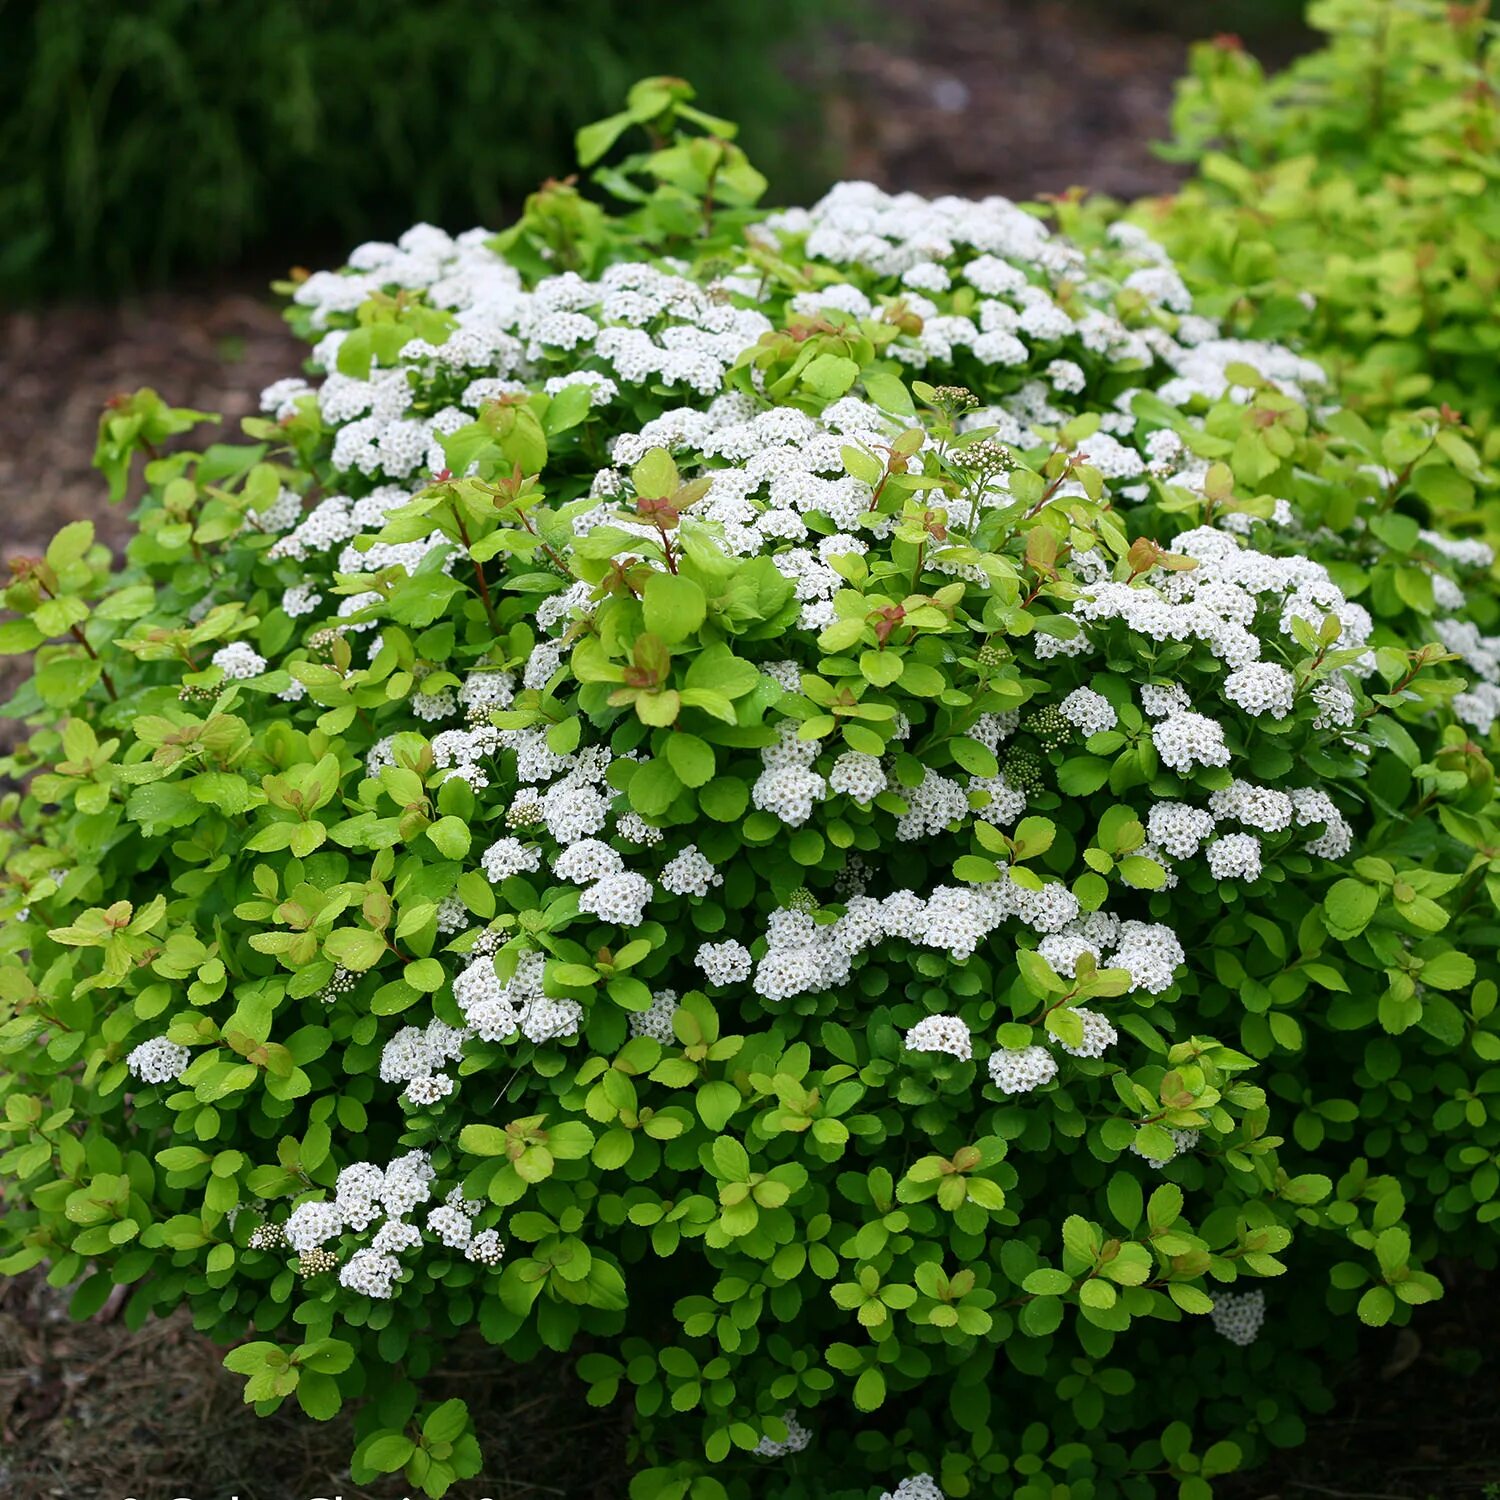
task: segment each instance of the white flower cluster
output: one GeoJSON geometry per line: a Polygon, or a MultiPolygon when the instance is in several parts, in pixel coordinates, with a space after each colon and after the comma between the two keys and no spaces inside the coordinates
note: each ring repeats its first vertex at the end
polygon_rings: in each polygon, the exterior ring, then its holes
{"type": "Polygon", "coordinates": [[[1010,1095],[1030,1092],[1050,1082],[1058,1073],[1058,1065],[1054,1057],[1045,1047],[1033,1044],[1019,1049],[998,1048],[992,1052],[988,1061],[988,1070],[992,1083],[1004,1093],[1010,1095]]]}
{"type": "Polygon", "coordinates": [[[483,1206],[480,1202],[463,1198],[462,1189],[456,1187],[448,1194],[443,1203],[429,1212],[425,1228],[447,1248],[468,1252],[475,1239],[473,1220],[483,1206]]]}
{"type": "Polygon", "coordinates": [[[1439,619],[1434,621],[1435,632],[1446,649],[1460,656],[1477,680],[1453,698],[1453,711],[1460,720],[1480,736],[1486,736],[1500,717],[1500,634],[1485,637],[1471,620],[1439,619]]]}
{"type": "Polygon", "coordinates": [[[535,950],[520,953],[508,980],[501,981],[492,954],[480,951],[453,981],[453,995],[467,1024],[460,1040],[476,1036],[489,1043],[511,1040],[518,1032],[534,1045],[575,1035],[584,1013],[577,1001],[547,997],[542,990],[546,956],[535,950]]]}
{"type": "Polygon", "coordinates": [[[766,950],[755,968],[754,985],[762,997],[773,1001],[836,987],[847,979],[854,958],[890,938],[945,951],[962,962],[1008,919],[1016,918],[1039,933],[1065,929],[1079,914],[1078,900],[1066,886],[1054,881],[1033,889],[1013,881],[1002,866],[1000,880],[974,887],[937,887],[927,899],[909,890],[898,890],[881,900],[859,895],[849,899],[844,914],[823,924],[804,912],[783,907],[770,915],[766,950]]]}
{"type": "Polygon", "coordinates": [[[1272,662],[1254,662],[1229,673],[1224,682],[1224,696],[1253,716],[1268,714],[1276,720],[1284,719],[1293,709],[1295,700],[1295,677],[1284,667],[1272,662]]]}
{"type": "Polygon", "coordinates": [[[157,1036],[137,1045],[127,1056],[126,1063],[131,1073],[143,1083],[162,1084],[176,1080],[186,1068],[191,1057],[188,1047],[173,1042],[164,1036],[157,1036]]]}
{"type": "Polygon", "coordinates": [[[1183,775],[1189,775],[1199,767],[1223,767],[1231,763],[1231,753],[1225,742],[1223,726],[1214,720],[1192,711],[1178,711],[1159,721],[1153,729],[1152,738],[1161,761],[1169,768],[1183,775]]]}
{"type": "Polygon", "coordinates": [[[700,853],[696,845],[689,843],[665,865],[659,875],[662,888],[673,894],[686,896],[690,895],[699,899],[706,898],[713,887],[723,883],[723,878],[708,859],[700,853]]]}
{"type": "Polygon", "coordinates": [[[1213,1297],[1213,1305],[1210,1316],[1215,1330],[1231,1342],[1240,1346],[1247,1346],[1254,1342],[1264,1321],[1265,1311],[1265,1296],[1262,1290],[1257,1289],[1244,1293],[1220,1292],[1213,1297]]]}
{"type": "Polygon", "coordinates": [[[1085,737],[1113,729],[1118,721],[1117,714],[1107,698],[1090,688],[1079,687],[1068,694],[1059,705],[1061,714],[1085,737]]]}
{"type": "Polygon", "coordinates": [[[465,1033],[434,1017],[425,1028],[405,1025],[384,1044],[379,1069],[382,1082],[405,1082],[409,1088],[414,1082],[443,1076],[443,1069],[461,1056],[465,1033]]]}
{"type": "Polygon", "coordinates": [[[1112,1024],[1100,1013],[1079,1006],[1071,1011],[1082,1023],[1082,1036],[1075,1045],[1064,1041],[1059,1042],[1064,1051],[1075,1057],[1089,1059],[1095,1059],[1103,1056],[1104,1052],[1118,1040],[1118,1034],[1112,1024]]]}
{"type": "Polygon", "coordinates": [[[764,770],[752,786],[751,799],[757,809],[770,812],[790,827],[802,826],[811,818],[815,804],[827,794],[828,782],[810,769],[819,754],[819,743],[815,740],[802,740],[797,737],[795,723],[788,722],[782,726],[778,743],[762,750],[761,757],[764,770]]]}
{"type": "Polygon", "coordinates": [[[1228,787],[1212,793],[1209,800],[1210,811],[1216,819],[1231,820],[1267,833],[1279,832],[1290,826],[1295,810],[1291,796],[1279,790],[1255,785],[1236,777],[1228,787]]]}
{"type": "MultiPolygon", "coordinates": [[[[1085,589],[1070,613],[1086,628],[1067,649],[1073,654],[1092,647],[1090,630],[1118,621],[1148,640],[1196,642],[1230,669],[1222,689],[1225,700],[1252,714],[1284,718],[1295,706],[1295,680],[1284,666],[1261,659],[1265,642],[1294,635],[1298,620],[1317,632],[1328,617],[1337,620],[1340,649],[1364,649],[1373,626],[1367,610],[1345,599],[1322,565],[1302,556],[1278,557],[1256,550],[1222,530],[1201,526],[1174,539],[1173,551],[1194,560],[1195,567],[1167,572],[1159,583],[1150,576],[1127,582],[1100,581],[1085,589]]],[[[1226,765],[1229,753],[1219,726],[1178,696],[1154,684],[1142,696],[1148,714],[1163,718],[1154,737],[1164,763],[1184,773],[1197,765],[1226,765]]],[[[1063,649],[1052,636],[1038,639],[1039,655],[1063,649]]],[[[1374,669],[1374,654],[1364,650],[1356,665],[1363,671],[1374,669]]],[[[1342,672],[1325,680],[1345,686],[1342,672]]]]}
{"type": "Polygon", "coordinates": [[[709,985],[725,986],[742,982],[750,976],[753,966],[753,958],[748,948],[733,939],[721,942],[702,944],[697,951],[696,962],[709,985]]]}
{"type": "Polygon", "coordinates": [[[925,1017],[906,1032],[905,1045],[909,1051],[938,1052],[966,1061],[972,1057],[972,1046],[970,1028],[957,1016],[938,1014],[925,1017]]]}
{"type": "Polygon", "coordinates": [[[755,1456],[766,1459],[775,1459],[800,1452],[808,1446],[812,1436],[811,1431],[799,1423],[795,1409],[789,1409],[783,1413],[781,1419],[787,1430],[787,1438],[779,1441],[767,1435],[763,1436],[752,1451],[755,1456]]]}
{"type": "Polygon", "coordinates": [[[854,751],[847,751],[839,756],[833,765],[828,777],[828,785],[833,791],[847,795],[863,805],[868,805],[887,788],[888,779],[880,759],[876,756],[854,751]]]}
{"type": "Polygon", "coordinates": [[[1148,815],[1146,827],[1149,841],[1173,858],[1184,859],[1195,855],[1204,841],[1212,835],[1216,826],[1215,818],[1209,811],[1178,802],[1160,802],[1153,805],[1148,815]]]}
{"type": "Polygon", "coordinates": [[[879,1500],[946,1500],[944,1493],[933,1478],[926,1474],[919,1474],[902,1480],[894,1492],[884,1492],[879,1500]]]}
{"type": "Polygon", "coordinates": [[[1254,835],[1236,833],[1224,836],[1213,841],[1207,848],[1207,860],[1210,871],[1216,880],[1237,880],[1252,881],[1260,877],[1262,868],[1261,843],[1254,835]]]}
{"type": "MultiPolygon", "coordinates": [[[[392,1161],[383,1169],[369,1162],[355,1162],[343,1168],[336,1179],[333,1201],[317,1200],[298,1204],[276,1234],[270,1225],[254,1244],[256,1248],[274,1248],[282,1242],[302,1256],[348,1234],[362,1234],[379,1224],[369,1243],[355,1248],[339,1267],[339,1281],[344,1287],[380,1301],[392,1296],[402,1268],[399,1256],[423,1245],[422,1231],[406,1217],[430,1198],[434,1171],[427,1153],[418,1149],[392,1161]]],[[[442,1245],[459,1248],[453,1216],[437,1209],[429,1216],[428,1229],[442,1245]]],[[[456,1188],[448,1197],[444,1207],[470,1219],[482,1205],[465,1202],[456,1188]]]]}
{"type": "Polygon", "coordinates": [[[1037,950],[1059,975],[1075,978],[1077,961],[1085,952],[1093,959],[1096,969],[1124,969],[1130,976],[1130,989],[1159,995],[1173,983],[1176,971],[1185,961],[1185,954],[1174,932],[1167,925],[1119,919],[1104,911],[1096,911],[1042,939],[1037,950]]]}
{"type": "Polygon", "coordinates": [[[258,653],[246,641],[235,641],[214,652],[211,658],[212,665],[219,668],[228,679],[247,679],[256,677],[264,673],[267,667],[266,659],[258,653]]]}
{"type": "Polygon", "coordinates": [[[664,990],[653,994],[649,1007],[644,1010],[630,1012],[628,1019],[629,1028],[634,1036],[648,1037],[665,1046],[674,1043],[673,1019],[678,1008],[678,995],[676,991],[664,990]]]}

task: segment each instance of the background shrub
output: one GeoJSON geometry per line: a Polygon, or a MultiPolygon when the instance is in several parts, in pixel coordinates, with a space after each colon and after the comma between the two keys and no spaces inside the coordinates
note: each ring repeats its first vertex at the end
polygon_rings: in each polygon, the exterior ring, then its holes
{"type": "Polygon", "coordinates": [[[1376,420],[1412,401],[1447,403],[1484,435],[1487,455],[1500,453],[1494,417],[1500,393],[1500,111],[1495,107],[1500,74],[1500,29],[1484,4],[1446,4],[1439,0],[1314,0],[1308,22],[1328,35],[1325,45],[1269,78],[1248,52],[1224,42],[1198,45],[1176,101],[1171,156],[1194,163],[1198,174],[1178,195],[1140,207],[1140,217],[1172,250],[1204,304],[1253,336],[1298,338],[1331,372],[1351,405],[1376,420]]]}
{"type": "Polygon", "coordinates": [[[118,489],[141,454],[150,488],[121,569],[80,523],[17,568],[0,643],[37,660],[13,707],[36,731],[5,768],[28,784],[4,804],[5,1273],[47,1262],[82,1314],[127,1283],[130,1320],[188,1303],[263,1410],[293,1397],[313,1419],[363,1401],[354,1480],[394,1471],[436,1496],[480,1464],[462,1402],[425,1403],[420,1385],[450,1337],[475,1325],[513,1358],[590,1342],[578,1368],[601,1403],[628,1392],[638,1417],[632,1500],[974,1495],[1207,1495],[1211,1479],[1298,1438],[1358,1324],[1401,1324],[1439,1292],[1434,1255],[1492,1260],[1497,1191],[1494,728],[1500,693],[1491,551],[1420,524],[1429,488],[1492,482],[1454,415],[1426,407],[1372,430],[1285,347],[1220,338],[1157,245],[1124,223],[1081,249],[1016,208],[840,187],[811,210],[759,215],[760,176],[673,84],[651,79],[579,141],[591,164],[644,123],[663,144],[600,172],[623,214],[553,183],[493,240],[420,227],[294,289],[319,383],[279,381],[239,442],[164,453],[200,420],[145,391],[104,414],[98,459],[118,489]]]}
{"type": "Polygon", "coordinates": [[[752,5],[710,6],[666,0],[573,0],[561,7],[536,0],[343,0],[127,0],[41,0],[32,6],[0,6],[0,153],[10,165],[0,183],[0,212],[11,227],[0,250],[0,293],[11,296],[105,293],[255,254],[280,257],[290,242],[304,255],[372,233],[394,234],[418,218],[450,223],[499,222],[536,183],[536,162],[568,161],[571,135],[648,69],[682,72],[710,87],[721,107],[738,112],[756,154],[803,193],[821,188],[829,170],[818,151],[814,96],[790,83],[783,66],[802,38],[836,9],[830,0],[768,0],[752,5]]]}

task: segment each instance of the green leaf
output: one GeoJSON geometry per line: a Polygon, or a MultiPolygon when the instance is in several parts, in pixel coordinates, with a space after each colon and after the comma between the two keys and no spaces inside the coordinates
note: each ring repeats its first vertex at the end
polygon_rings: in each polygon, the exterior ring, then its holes
{"type": "Polygon", "coordinates": [[[558,1160],[577,1160],[586,1157],[594,1146],[593,1130],[583,1121],[564,1121],[547,1129],[547,1148],[558,1160]]]}
{"type": "Polygon", "coordinates": [[[222,1362],[224,1368],[234,1373],[248,1375],[274,1368],[283,1368],[286,1363],[286,1357],[278,1345],[264,1341],[254,1341],[237,1347],[225,1355],[222,1362]]]}
{"type": "Polygon", "coordinates": [[[1211,1313],[1214,1304],[1212,1298],[1200,1288],[1184,1282],[1170,1282],[1167,1287],[1167,1291],[1173,1302],[1185,1312],[1195,1315],[1205,1316],[1211,1313]]]}
{"type": "Polygon", "coordinates": [[[719,777],[701,787],[698,794],[699,807],[707,816],[720,823],[734,823],[743,815],[749,803],[749,790],[743,781],[733,777],[719,777]]]}
{"type": "Polygon", "coordinates": [[[1028,859],[1036,857],[1050,849],[1056,836],[1056,827],[1049,818],[1031,816],[1022,819],[1015,829],[1012,839],[1016,859],[1028,859]]]}
{"type": "Polygon", "coordinates": [[[1107,1196],[1111,1212],[1126,1231],[1133,1231],[1141,1219],[1143,1208],[1143,1195],[1140,1181],[1128,1172],[1116,1171],[1110,1178],[1107,1188],[1107,1196]]]}
{"type": "Polygon", "coordinates": [[[355,972],[363,972],[377,965],[388,951],[385,941],[380,935],[367,929],[343,928],[330,933],[323,945],[325,955],[340,966],[355,972]]]}
{"type": "Polygon", "coordinates": [[[469,1417],[467,1406],[462,1399],[452,1398],[440,1404],[427,1416],[422,1425],[422,1436],[429,1444],[455,1442],[468,1427],[469,1417]]]}
{"type": "Polygon", "coordinates": [[[713,777],[715,766],[715,755],[711,746],[697,736],[687,733],[676,733],[668,736],[666,750],[668,760],[680,781],[687,787],[701,787],[713,777]]]}
{"type": "Polygon", "coordinates": [[[504,1131],[497,1127],[483,1124],[470,1124],[462,1128],[459,1135],[459,1145],[461,1150],[473,1155],[487,1157],[499,1156],[505,1153],[509,1139],[504,1131]]]}
{"type": "Polygon", "coordinates": [[[11,655],[29,653],[42,643],[45,637],[28,619],[17,619],[0,623],[0,655],[11,655]]]}
{"type": "Polygon", "coordinates": [[[734,1137],[721,1135],[712,1142],[711,1154],[719,1176],[723,1179],[732,1182],[747,1182],[751,1173],[749,1157],[742,1143],[734,1137]]]}
{"type": "Polygon", "coordinates": [[[1395,1300],[1391,1291],[1386,1286],[1375,1286],[1368,1289],[1359,1300],[1357,1311],[1359,1318],[1369,1326],[1382,1326],[1388,1322],[1395,1309],[1395,1300]]]}
{"type": "Polygon", "coordinates": [[[911,416],[916,412],[911,396],[903,382],[897,376],[867,371],[862,379],[865,391],[871,402],[882,410],[904,416],[911,416]]]}
{"type": "Polygon", "coordinates": [[[1077,756],[1064,761],[1058,770],[1058,789],[1068,796],[1079,796],[1088,795],[1100,789],[1109,778],[1112,763],[1096,756],[1077,756]]]}
{"type": "Polygon", "coordinates": [[[1476,973],[1476,964],[1472,957],[1455,949],[1449,949],[1425,960],[1422,966],[1420,977],[1423,983],[1442,990],[1456,990],[1466,988],[1472,984],[1476,973]]]}
{"type": "Polygon", "coordinates": [[[953,741],[950,747],[955,761],[969,774],[985,779],[995,777],[999,772],[999,763],[993,751],[977,741],[967,738],[960,738],[953,741]]]}
{"type": "Polygon", "coordinates": [[[425,830],[426,836],[445,858],[453,860],[462,860],[468,855],[471,845],[471,836],[468,824],[457,816],[449,815],[441,818],[425,830]]]}
{"type": "Polygon", "coordinates": [[[425,993],[433,993],[440,989],[445,981],[445,973],[441,963],[435,958],[428,957],[408,964],[402,974],[402,978],[416,989],[425,993]]]}
{"type": "Polygon", "coordinates": [[[303,1412],[314,1421],[328,1421],[337,1415],[342,1405],[342,1398],[337,1381],[332,1376],[305,1369],[301,1374],[296,1385],[296,1399],[303,1412]]]}
{"type": "Polygon", "coordinates": [[[627,110],[580,127],[575,135],[575,149],[579,165],[584,168],[591,166],[609,151],[622,133],[635,123],[634,115],[627,110]]]}
{"type": "Polygon", "coordinates": [[[1324,909],[1329,929],[1333,936],[1346,939],[1358,935],[1369,923],[1379,904],[1379,891],[1356,879],[1345,877],[1335,882],[1325,898],[1324,909]]]}
{"type": "Polygon", "coordinates": [[[1072,1289],[1073,1279],[1061,1270],[1049,1268],[1039,1268],[1027,1275],[1022,1283],[1022,1288],[1025,1292],[1036,1295],[1062,1296],[1072,1289]]]}
{"type": "Polygon", "coordinates": [[[739,1107],[741,1100],[740,1092],[733,1084],[723,1080],[706,1082],[698,1089],[695,1098],[695,1106],[700,1118],[709,1129],[715,1131],[722,1130],[739,1107]]]}
{"type": "Polygon", "coordinates": [[[865,621],[856,617],[849,617],[837,621],[825,628],[818,637],[819,648],[826,654],[835,655],[844,652],[861,640],[865,633],[865,621]]]}
{"type": "Polygon", "coordinates": [[[999,870],[995,862],[981,856],[971,855],[962,855],[954,862],[953,871],[955,878],[968,884],[979,884],[991,882],[999,878],[999,870]]]}
{"type": "Polygon", "coordinates": [[[853,1395],[854,1404],[858,1410],[866,1412],[876,1410],[884,1403],[886,1392],[885,1376],[877,1366],[869,1366],[861,1374],[856,1382],[853,1395]]]}
{"type": "Polygon", "coordinates": [[[379,1473],[393,1473],[403,1468],[416,1449],[411,1439],[399,1432],[387,1432],[376,1436],[363,1447],[361,1457],[365,1464],[379,1473]]]}
{"type": "Polygon", "coordinates": [[[649,450],[633,468],[631,476],[634,487],[638,496],[652,498],[665,498],[670,496],[679,488],[679,473],[675,462],[665,448],[657,447],[649,450]]]}
{"type": "Polygon", "coordinates": [[[817,356],[801,371],[800,383],[826,402],[831,402],[846,394],[860,376],[860,366],[847,357],[825,353],[817,356]]]}
{"type": "Polygon", "coordinates": [[[1120,861],[1119,868],[1122,879],[1133,888],[1153,890],[1159,889],[1165,884],[1166,872],[1160,864],[1151,859],[1131,854],[1120,861]]]}
{"type": "Polygon", "coordinates": [[[643,606],[646,629],[670,644],[683,641],[696,632],[703,623],[706,613],[706,599],[702,589],[696,582],[679,574],[654,573],[647,579],[643,592],[643,606]]]}
{"type": "Polygon", "coordinates": [[[658,818],[666,813],[683,789],[683,784],[668,760],[664,757],[651,759],[638,767],[632,776],[626,792],[633,809],[647,818],[658,818]]]}

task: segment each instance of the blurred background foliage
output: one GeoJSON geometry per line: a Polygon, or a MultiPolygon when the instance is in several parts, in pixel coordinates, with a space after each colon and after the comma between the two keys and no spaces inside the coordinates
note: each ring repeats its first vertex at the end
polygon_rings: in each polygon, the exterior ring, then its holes
{"type": "MultiPolygon", "coordinates": [[[[635,77],[664,71],[691,78],[713,110],[743,123],[743,145],[771,179],[777,201],[805,201],[841,171],[839,133],[826,129],[827,98],[851,44],[877,36],[903,53],[921,53],[924,32],[946,25],[944,6],[899,7],[884,0],[162,0],[0,0],[0,223],[0,296],[11,303],[67,295],[104,298],[200,270],[250,265],[280,270],[284,255],[336,257],[358,240],[395,233],[420,218],[455,228],[502,221],[550,165],[571,163],[574,128],[609,111],[635,77]]],[[[1299,0],[1086,0],[1100,20],[1195,36],[1235,28],[1254,41],[1296,33],[1299,0]]],[[[975,8],[997,28],[1013,24],[1017,5],[995,1],[975,8]]]]}
{"type": "Polygon", "coordinates": [[[300,255],[398,231],[420,218],[458,227],[501,220],[550,164],[572,162],[572,131],[609,110],[639,75],[664,72],[690,77],[716,111],[744,122],[743,143],[790,197],[815,190],[830,174],[816,147],[816,103],[781,64],[847,7],[843,0],[756,0],[698,5],[664,0],[0,0],[0,223],[0,289],[16,297],[108,293],[152,283],[189,269],[233,263],[277,245],[300,255]]]}

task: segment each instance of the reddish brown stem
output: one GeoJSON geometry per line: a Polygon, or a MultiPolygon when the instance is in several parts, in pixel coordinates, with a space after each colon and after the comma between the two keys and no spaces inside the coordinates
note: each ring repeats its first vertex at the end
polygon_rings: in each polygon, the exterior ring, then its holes
{"type": "MultiPolygon", "coordinates": [[[[96,662],[101,662],[97,652],[88,641],[80,626],[75,623],[69,627],[70,633],[77,642],[82,646],[89,657],[96,662]]],[[[101,680],[111,700],[118,701],[118,694],[109,672],[100,664],[101,680]]],[[[44,594],[50,599],[57,597],[38,579],[38,584],[44,594]]]]}
{"type": "MultiPolygon", "coordinates": [[[[471,559],[474,570],[479,595],[492,631],[498,633],[498,628],[485,572],[481,561],[471,559]]],[[[450,501],[450,509],[453,515],[466,551],[471,548],[471,541],[467,526],[456,504],[450,501]]]]}

